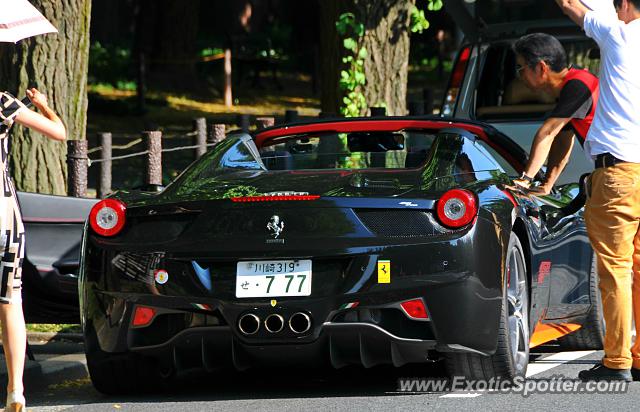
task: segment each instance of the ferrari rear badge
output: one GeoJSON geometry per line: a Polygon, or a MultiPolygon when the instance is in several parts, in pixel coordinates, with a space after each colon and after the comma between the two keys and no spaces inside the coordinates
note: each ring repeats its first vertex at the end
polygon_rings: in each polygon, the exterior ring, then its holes
{"type": "Polygon", "coordinates": [[[274,307],[277,305],[277,300],[273,299],[270,302],[271,306],[274,307]]]}
{"type": "Polygon", "coordinates": [[[280,219],[281,218],[277,215],[273,215],[270,219],[266,227],[270,234],[273,238],[278,238],[281,233],[283,232],[284,228],[284,221],[280,219]]]}
{"type": "Polygon", "coordinates": [[[378,276],[378,283],[391,283],[391,264],[390,260],[380,260],[377,262],[378,276]]]}
{"type": "Polygon", "coordinates": [[[156,270],[154,273],[155,281],[159,284],[164,284],[168,281],[169,275],[168,277],[168,272],[165,270],[159,269],[161,270],[156,270]]]}

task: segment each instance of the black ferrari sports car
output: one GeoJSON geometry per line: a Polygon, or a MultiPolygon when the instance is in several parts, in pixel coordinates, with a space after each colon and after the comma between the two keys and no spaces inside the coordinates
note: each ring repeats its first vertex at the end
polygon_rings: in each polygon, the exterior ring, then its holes
{"type": "Polygon", "coordinates": [[[246,369],[256,366],[325,365],[333,366],[423,363],[444,358],[451,376],[512,379],[525,374],[531,347],[567,334],[560,342],[570,349],[602,346],[601,309],[597,302],[593,257],[580,210],[572,212],[566,207],[579,191],[578,183],[561,186],[548,196],[535,196],[509,187],[526,160],[526,152],[505,135],[490,126],[472,122],[452,122],[434,118],[390,117],[331,120],[269,128],[253,134],[233,133],[187,169],[161,193],[120,192],[94,205],[83,236],[79,284],[81,313],[89,372],[97,389],[108,394],[153,387],[187,370],[246,369]]]}

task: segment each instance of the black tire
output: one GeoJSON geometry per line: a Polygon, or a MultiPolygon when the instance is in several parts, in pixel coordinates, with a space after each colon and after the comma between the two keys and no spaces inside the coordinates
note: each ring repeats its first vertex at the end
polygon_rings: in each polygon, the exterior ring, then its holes
{"type": "MultiPolygon", "coordinates": [[[[516,235],[511,232],[505,269],[509,271],[511,259],[517,259],[516,263],[519,267],[520,287],[524,288],[522,297],[521,310],[523,321],[522,332],[518,340],[517,353],[514,357],[514,347],[509,323],[511,307],[508,295],[510,287],[504,289],[502,308],[499,327],[497,347],[496,352],[492,355],[488,356],[466,353],[446,353],[445,358],[448,373],[450,377],[462,376],[469,380],[488,380],[492,378],[498,378],[508,381],[513,381],[516,377],[525,376],[529,357],[529,341],[530,337],[529,320],[529,300],[528,277],[526,270],[525,258],[520,241],[516,235]]],[[[509,272],[505,274],[505,279],[509,277],[509,272]]]]}
{"type": "Polygon", "coordinates": [[[582,324],[581,328],[559,339],[558,342],[563,350],[598,350],[603,349],[605,326],[601,297],[598,285],[598,280],[596,259],[594,254],[592,261],[589,283],[590,298],[592,305],[590,310],[582,324]]]}
{"type": "Polygon", "coordinates": [[[85,328],[85,351],[90,378],[95,388],[103,394],[112,395],[135,394],[156,392],[168,386],[168,379],[163,377],[158,366],[158,362],[151,358],[145,357],[135,353],[111,353],[105,352],[100,349],[94,329],[88,324],[85,328]]]}

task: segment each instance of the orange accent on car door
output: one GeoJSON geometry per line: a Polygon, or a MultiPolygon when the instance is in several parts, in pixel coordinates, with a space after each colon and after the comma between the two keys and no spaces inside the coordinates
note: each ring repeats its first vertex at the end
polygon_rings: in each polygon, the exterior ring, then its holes
{"type": "Polygon", "coordinates": [[[530,339],[530,349],[540,345],[559,338],[575,331],[581,328],[581,325],[568,323],[562,324],[544,324],[538,323],[530,339]]]}

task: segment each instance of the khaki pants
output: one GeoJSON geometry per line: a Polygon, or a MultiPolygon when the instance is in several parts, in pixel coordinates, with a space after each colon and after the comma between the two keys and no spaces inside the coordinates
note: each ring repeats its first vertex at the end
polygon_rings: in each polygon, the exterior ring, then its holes
{"type": "Polygon", "coordinates": [[[603,362],[605,366],[614,369],[640,368],[640,337],[636,339],[636,343],[631,348],[631,334],[632,312],[635,319],[637,335],[640,335],[640,270],[640,235],[639,231],[640,217],[640,164],[632,163],[623,163],[610,167],[596,169],[589,178],[590,189],[584,216],[590,240],[597,255],[597,266],[606,327],[603,362]]]}

